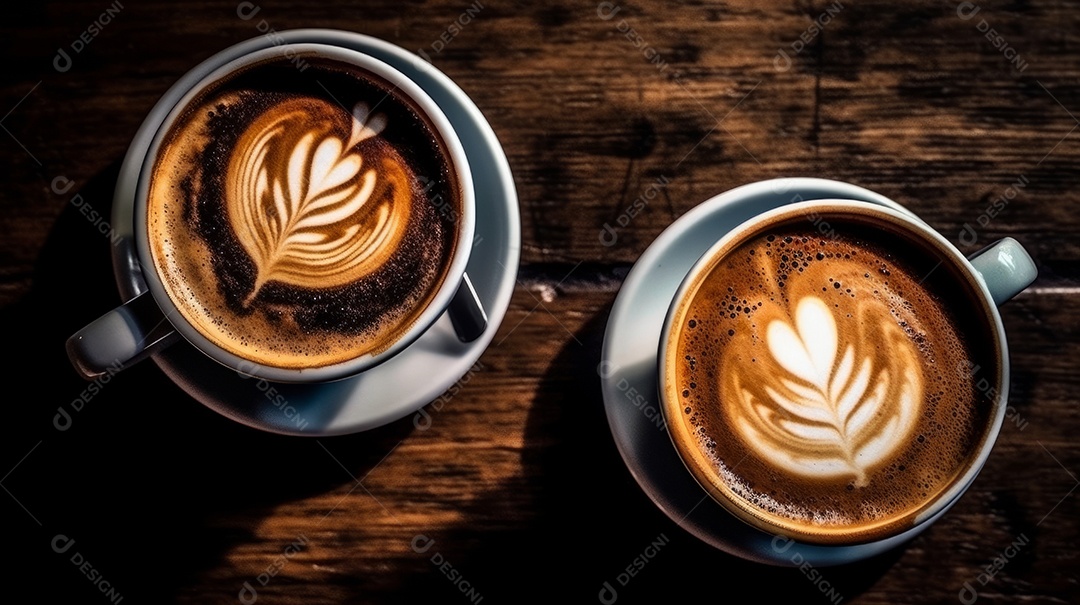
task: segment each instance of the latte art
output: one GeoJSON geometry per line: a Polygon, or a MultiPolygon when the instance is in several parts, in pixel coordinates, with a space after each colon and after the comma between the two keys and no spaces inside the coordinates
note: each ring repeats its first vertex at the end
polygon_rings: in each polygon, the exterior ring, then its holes
{"type": "Polygon", "coordinates": [[[951,315],[947,300],[959,300],[971,308],[966,282],[940,263],[933,252],[868,220],[829,216],[833,232],[825,239],[802,215],[768,226],[716,255],[697,277],[675,310],[665,356],[664,408],[675,445],[698,479],[734,513],[771,531],[813,542],[857,541],[911,525],[927,503],[946,491],[963,470],[985,434],[991,408],[981,402],[970,376],[959,376],[949,368],[992,365],[993,345],[979,340],[985,331],[976,319],[951,315]]]}
{"type": "Polygon", "coordinates": [[[721,361],[721,373],[725,381],[721,388],[721,396],[743,405],[735,426],[747,443],[765,460],[798,476],[851,479],[855,488],[868,485],[868,471],[893,456],[906,444],[922,406],[922,376],[916,350],[885,309],[860,308],[856,317],[862,332],[857,339],[839,332],[833,311],[816,295],[799,298],[792,318],[784,317],[768,320],[766,335],[768,355],[757,363],[746,364],[730,351],[738,351],[742,345],[736,339],[721,361]]]}
{"type": "Polygon", "coordinates": [[[215,345],[249,362],[276,368],[299,369],[323,367],[384,351],[408,331],[441,289],[454,255],[461,226],[462,194],[445,144],[424,112],[393,85],[352,64],[312,55],[303,73],[281,58],[250,65],[216,82],[191,101],[162,138],[150,181],[147,208],[147,230],[152,259],[169,297],[185,320],[215,345]]]}
{"type": "Polygon", "coordinates": [[[341,110],[325,101],[309,102],[288,101],[280,105],[277,112],[263,115],[242,135],[229,166],[229,173],[238,175],[226,190],[226,203],[232,228],[257,268],[253,289],[246,302],[253,300],[264,284],[272,280],[315,289],[346,285],[379,269],[399,243],[410,214],[410,173],[397,154],[367,160],[373,167],[365,165],[360,143],[377,136],[386,125],[385,115],[371,115],[367,105],[361,102],[353,109],[351,134],[347,142],[336,136],[334,121],[343,118],[341,110]]]}

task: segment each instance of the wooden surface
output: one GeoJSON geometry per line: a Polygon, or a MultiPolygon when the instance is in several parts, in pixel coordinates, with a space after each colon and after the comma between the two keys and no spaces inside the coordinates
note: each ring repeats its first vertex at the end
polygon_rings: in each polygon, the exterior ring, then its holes
{"type": "Polygon", "coordinates": [[[606,426],[595,369],[609,308],[630,265],[666,226],[700,202],[734,186],[775,176],[821,176],[862,184],[907,205],[953,242],[1019,180],[1025,186],[984,226],[976,226],[979,245],[1007,235],[1025,244],[1039,263],[1040,280],[1002,311],[1012,350],[1012,418],[976,484],[941,522],[904,547],[864,564],[821,571],[845,603],[955,602],[967,581],[985,602],[1078,603],[1080,372],[1080,192],[1076,177],[1080,162],[1080,10],[1066,2],[983,3],[978,11],[964,3],[694,2],[680,7],[625,1],[616,13],[594,2],[261,2],[256,20],[238,19],[236,2],[100,2],[33,2],[5,14],[0,36],[4,68],[0,81],[0,159],[6,175],[0,198],[0,326],[5,336],[5,405],[0,463],[7,571],[3,602],[235,602],[248,581],[262,603],[470,602],[595,602],[605,581],[617,587],[619,603],[655,601],[663,595],[722,594],[749,586],[783,601],[831,602],[804,573],[743,563],[705,546],[670,521],[647,500],[622,463],[606,426]],[[54,430],[53,415],[85,391],[62,352],[66,336],[116,303],[106,240],[70,202],[75,193],[107,213],[120,159],[139,124],[159,96],[188,68],[228,45],[257,35],[261,19],[274,28],[331,27],[358,31],[426,52],[479,104],[506,148],[521,198],[523,245],[519,286],[497,337],[468,383],[419,431],[409,417],[365,434],[316,440],[271,436],[235,424],[193,401],[149,363],[117,376],[76,413],[69,431],[54,430]],[[669,182],[608,247],[600,243],[600,231],[658,178],[669,182]],[[108,7],[123,6],[78,54],[71,45],[108,7]],[[432,45],[471,6],[482,8],[439,53],[432,45]],[[657,540],[665,543],[624,587],[617,577],[657,540]],[[816,35],[811,25],[838,3],[843,6],[816,35]],[[52,549],[57,535],[76,540],[63,555],[52,549]],[[75,184],[61,196],[50,186],[61,175],[75,184]],[[417,535],[436,540],[424,554],[411,547],[417,535]],[[53,66],[59,48],[73,59],[65,72],[53,66]]]}

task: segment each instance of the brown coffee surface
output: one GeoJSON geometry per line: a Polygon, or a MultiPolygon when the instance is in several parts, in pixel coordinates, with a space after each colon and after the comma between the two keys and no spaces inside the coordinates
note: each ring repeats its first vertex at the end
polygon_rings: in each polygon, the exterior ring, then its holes
{"type": "Polygon", "coordinates": [[[412,325],[443,283],[458,237],[461,197],[444,145],[423,113],[391,85],[361,69],[327,58],[303,57],[304,69],[283,58],[254,65],[213,85],[189,104],[164,137],[151,176],[147,214],[148,237],[155,268],[182,316],[214,344],[249,361],[268,366],[291,369],[322,367],[386,349],[412,325]]]}
{"type": "Polygon", "coordinates": [[[879,227],[837,216],[817,216],[771,226],[724,254],[700,279],[679,310],[673,340],[674,392],[690,442],[682,445],[696,449],[720,491],[742,511],[778,530],[808,539],[870,539],[909,524],[963,472],[985,437],[993,405],[977,391],[970,367],[993,373],[994,346],[985,339],[969,282],[940,261],[940,255],[879,227]]]}

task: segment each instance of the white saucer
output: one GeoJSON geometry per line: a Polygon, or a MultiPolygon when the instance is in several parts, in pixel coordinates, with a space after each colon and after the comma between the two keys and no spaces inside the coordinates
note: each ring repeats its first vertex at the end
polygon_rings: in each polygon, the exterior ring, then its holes
{"type": "MultiPolygon", "coordinates": [[[[383,60],[414,80],[438,103],[458,133],[473,171],[477,205],[476,240],[466,270],[489,318],[485,332],[472,343],[460,343],[447,315],[443,315],[426,333],[396,357],[357,376],[337,382],[314,385],[287,385],[244,378],[215,362],[182,341],[152,356],[164,372],[194,398],[225,416],[255,428],[278,433],[309,436],[345,434],[367,430],[399,419],[426,405],[464,376],[490,343],[505,314],[515,285],[520,252],[520,225],[517,195],[507,159],[490,125],[464,92],[441,72],[417,56],[385,41],[352,32],[313,29],[279,32],[283,41],[323,43],[351,48],[383,60]]],[[[138,132],[122,164],[114,198],[112,223],[120,238],[113,250],[113,263],[120,293],[126,300],[146,291],[134,246],[133,221],[134,193],[142,160],[164,115],[197,80],[233,58],[273,44],[262,36],[231,47],[193,69],[164,94],[138,132]]]]}
{"type": "Polygon", "coordinates": [[[858,558],[873,556],[913,537],[912,530],[883,542],[853,547],[837,547],[797,544],[778,553],[772,546],[772,536],[753,528],[726,511],[697,483],[676,452],[663,423],[657,385],[657,357],[662,326],[670,304],[680,284],[698,258],[728,231],[750,218],[768,210],[801,200],[828,199],[848,199],[874,202],[912,215],[897,203],[871,191],[845,183],[811,178],[788,178],[751,184],[731,190],[705,201],[675,221],[650,246],[632,268],[622,286],[610,313],[599,368],[605,407],[612,434],[627,467],[646,494],[672,520],[698,538],[726,552],[758,562],[790,566],[795,553],[815,565],[830,565],[852,560],[852,548],[859,549],[858,558]]]}

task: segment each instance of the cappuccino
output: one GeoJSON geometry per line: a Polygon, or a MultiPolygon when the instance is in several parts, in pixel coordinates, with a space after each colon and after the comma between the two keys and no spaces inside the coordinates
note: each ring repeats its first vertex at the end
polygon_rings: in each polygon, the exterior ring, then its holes
{"type": "Polygon", "coordinates": [[[952,309],[981,309],[975,286],[936,249],[887,221],[868,215],[825,211],[819,215],[781,216],[750,231],[709,258],[674,309],[664,357],[666,383],[661,385],[671,437],[688,467],[721,504],[754,526],[814,543],[873,541],[907,528],[970,467],[992,424],[993,404],[980,395],[970,375],[957,374],[956,367],[996,368],[997,351],[985,318],[976,313],[955,314],[952,309]]]}
{"type": "Polygon", "coordinates": [[[162,138],[150,176],[146,231],[154,268],[179,313],[212,343],[243,359],[270,367],[296,369],[323,367],[387,349],[410,327],[442,286],[455,251],[463,198],[444,143],[422,110],[391,83],[354,65],[326,57],[309,56],[302,71],[283,56],[250,65],[213,83],[187,104],[162,138]]]}

